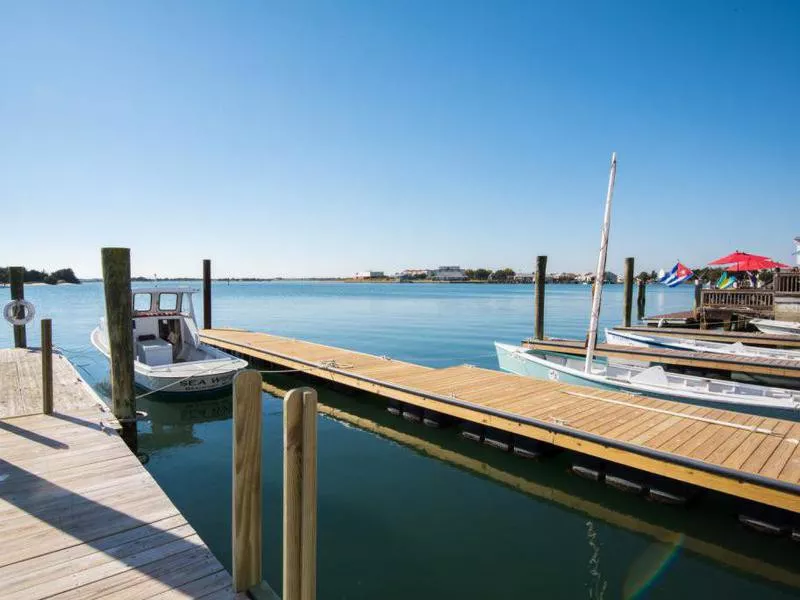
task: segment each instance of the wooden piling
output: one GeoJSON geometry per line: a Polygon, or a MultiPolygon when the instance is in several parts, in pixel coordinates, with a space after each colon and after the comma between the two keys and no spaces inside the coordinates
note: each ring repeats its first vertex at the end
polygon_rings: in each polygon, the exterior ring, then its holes
{"type": "Polygon", "coordinates": [[[261,403],[261,376],[256,370],[245,370],[235,376],[233,386],[233,469],[232,536],[233,564],[232,572],[235,591],[242,592],[261,584],[262,554],[262,426],[261,403]]]}
{"type": "Polygon", "coordinates": [[[623,310],[623,323],[625,327],[630,327],[631,325],[632,302],[634,271],[634,257],[626,257],[624,264],[624,287],[623,310]]]}
{"type": "Polygon", "coordinates": [[[42,377],[42,412],[47,415],[53,414],[53,377],[52,354],[52,323],[51,319],[41,319],[41,355],[42,377]]]}
{"type": "Polygon", "coordinates": [[[545,296],[545,286],[546,274],[547,256],[537,256],[537,265],[535,277],[535,339],[544,340],[544,318],[545,296]]]}
{"type": "Polygon", "coordinates": [[[285,398],[284,415],[284,474],[283,557],[283,577],[282,596],[283,600],[301,600],[301,579],[302,560],[301,551],[302,525],[302,467],[303,421],[303,388],[290,390],[285,398]]]}
{"type": "Polygon", "coordinates": [[[316,596],[317,500],[317,392],[311,388],[305,388],[303,392],[303,437],[302,460],[302,505],[301,548],[301,566],[302,570],[301,595],[301,600],[315,600],[316,596]]]}
{"type": "MultiPolygon", "coordinates": [[[[24,300],[24,267],[9,267],[9,279],[11,298],[13,300],[24,300]]],[[[27,348],[26,325],[14,325],[13,327],[15,348],[27,348]]],[[[16,317],[22,317],[18,310],[16,317]]]]}
{"type": "Polygon", "coordinates": [[[642,320],[645,316],[646,292],[646,282],[642,279],[638,279],[637,306],[637,310],[638,320],[642,320]]]}
{"type": "Polygon", "coordinates": [[[694,283],[694,307],[695,311],[699,311],[701,307],[702,286],[702,282],[698,279],[694,283]]]}
{"type": "Polygon", "coordinates": [[[211,329],[211,325],[212,321],[211,317],[212,313],[211,302],[211,263],[210,259],[203,259],[203,321],[205,329],[211,329]]]}
{"type": "Polygon", "coordinates": [[[138,448],[135,409],[133,339],[130,276],[130,250],[126,248],[103,248],[101,252],[106,311],[106,328],[108,333],[111,369],[112,411],[122,427],[122,436],[132,451],[136,452],[138,448]]]}

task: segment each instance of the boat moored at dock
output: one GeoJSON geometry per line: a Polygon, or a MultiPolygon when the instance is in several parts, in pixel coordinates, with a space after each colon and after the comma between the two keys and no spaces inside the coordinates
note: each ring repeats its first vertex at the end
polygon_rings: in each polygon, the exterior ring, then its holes
{"type": "Polygon", "coordinates": [[[612,362],[607,364],[593,361],[591,371],[583,370],[584,360],[554,353],[536,353],[522,347],[499,343],[495,343],[499,365],[502,370],[530,377],[614,391],[634,393],[680,402],[796,421],[800,421],[800,391],[667,372],[660,366],[642,366],[612,362]]]}
{"type": "Polygon", "coordinates": [[[768,334],[791,335],[800,336],[800,322],[784,321],[769,319],[751,319],[750,323],[756,327],[760,331],[768,334]]]}
{"type": "MultiPolygon", "coordinates": [[[[185,287],[156,287],[132,289],[134,353],[134,377],[137,385],[151,391],[194,393],[216,390],[230,386],[236,372],[247,366],[247,361],[232,356],[201,341],[195,320],[192,295],[196,290],[185,287]]],[[[91,342],[103,355],[110,359],[108,335],[105,324],[105,319],[101,319],[100,325],[91,332],[91,342]]]]}

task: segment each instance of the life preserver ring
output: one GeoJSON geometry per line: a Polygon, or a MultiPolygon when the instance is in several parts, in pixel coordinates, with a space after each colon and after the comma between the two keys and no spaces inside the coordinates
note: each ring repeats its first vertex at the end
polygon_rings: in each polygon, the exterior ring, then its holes
{"type": "Polygon", "coordinates": [[[12,325],[17,326],[25,325],[31,322],[35,315],[35,308],[33,304],[25,300],[16,299],[11,301],[5,305],[3,312],[5,320],[12,325]],[[23,316],[18,318],[19,311],[21,310],[23,316]]]}

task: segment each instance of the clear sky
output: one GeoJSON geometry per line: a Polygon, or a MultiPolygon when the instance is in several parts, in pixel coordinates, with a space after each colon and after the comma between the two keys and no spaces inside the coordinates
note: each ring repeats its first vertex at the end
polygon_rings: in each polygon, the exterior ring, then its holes
{"type": "Polygon", "coordinates": [[[608,267],[618,273],[625,255],[637,257],[637,270],[670,267],[676,259],[697,266],[738,248],[789,262],[800,217],[800,2],[759,0],[627,2],[385,0],[298,2],[102,1],[0,2],[0,264],[52,269],[71,265],[81,277],[98,276],[101,246],[131,246],[134,275],[200,275],[202,258],[212,258],[215,276],[312,276],[454,264],[531,271],[537,254],[549,254],[549,271],[594,269],[611,151],[618,151],[619,163],[608,267]]]}

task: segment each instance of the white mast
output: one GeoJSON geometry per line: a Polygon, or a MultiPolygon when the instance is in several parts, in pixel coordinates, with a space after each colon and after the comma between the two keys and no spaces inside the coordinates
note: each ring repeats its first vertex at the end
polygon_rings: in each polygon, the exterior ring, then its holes
{"type": "Polygon", "coordinates": [[[601,234],[601,240],[594,287],[593,288],[592,309],[588,335],[588,340],[586,352],[585,372],[590,373],[597,336],[598,323],[601,304],[602,288],[605,273],[610,224],[611,208],[616,172],[616,151],[612,155],[603,226],[601,234]]]}

